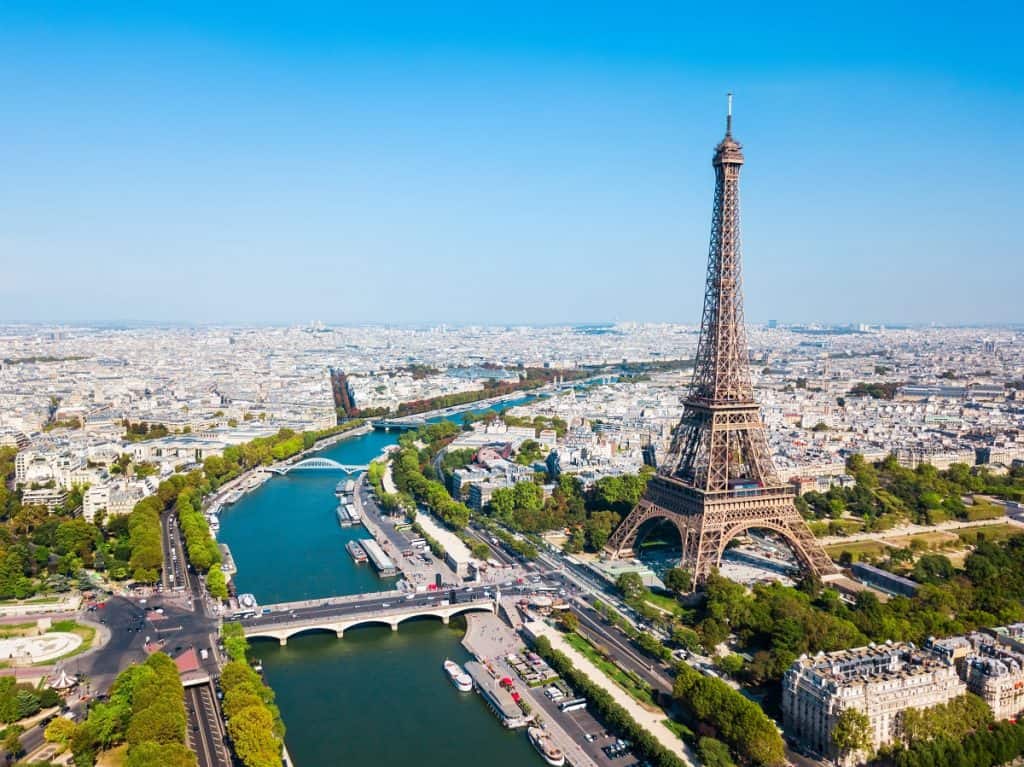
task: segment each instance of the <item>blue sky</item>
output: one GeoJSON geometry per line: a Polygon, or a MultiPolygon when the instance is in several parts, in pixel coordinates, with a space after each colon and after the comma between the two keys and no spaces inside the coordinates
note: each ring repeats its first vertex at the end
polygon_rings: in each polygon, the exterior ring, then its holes
{"type": "Polygon", "coordinates": [[[699,321],[713,182],[710,155],[723,130],[724,93],[735,90],[735,133],[744,145],[743,214],[747,316],[751,321],[1021,322],[1024,67],[1018,51],[1024,16],[1018,5],[863,3],[764,4],[576,3],[56,3],[0,1],[0,320],[128,319],[194,321],[485,322],[699,321]]]}

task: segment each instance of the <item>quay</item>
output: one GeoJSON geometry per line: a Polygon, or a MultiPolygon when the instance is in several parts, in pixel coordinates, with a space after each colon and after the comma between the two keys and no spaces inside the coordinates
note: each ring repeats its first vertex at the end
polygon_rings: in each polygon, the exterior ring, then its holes
{"type": "Polygon", "coordinates": [[[474,686],[505,727],[511,729],[524,727],[533,720],[533,716],[525,714],[509,691],[502,687],[499,681],[480,663],[476,661],[470,661],[465,664],[466,671],[473,678],[474,686]]]}
{"type": "Polygon", "coordinates": [[[389,577],[397,575],[397,567],[390,557],[386,554],[378,543],[372,539],[360,539],[359,543],[369,558],[371,563],[381,577],[389,577]]]}
{"type": "MultiPolygon", "coordinates": [[[[479,662],[491,668],[498,674],[513,679],[529,701],[533,711],[539,712],[546,730],[557,746],[563,750],[569,763],[575,767],[598,767],[602,762],[600,749],[596,742],[581,743],[578,735],[586,731],[595,732],[604,731],[604,726],[596,723],[586,724],[594,718],[587,712],[578,712],[570,722],[553,701],[543,696],[542,688],[532,688],[520,682],[518,676],[507,661],[508,656],[521,653],[523,641],[516,631],[497,615],[484,613],[466,614],[467,628],[462,644],[479,662]]],[[[505,597],[500,604],[502,612],[512,616],[517,613],[512,597],[505,597]]],[[[474,664],[466,663],[467,672],[474,664]]],[[[495,704],[488,702],[493,711],[495,704]]]]}

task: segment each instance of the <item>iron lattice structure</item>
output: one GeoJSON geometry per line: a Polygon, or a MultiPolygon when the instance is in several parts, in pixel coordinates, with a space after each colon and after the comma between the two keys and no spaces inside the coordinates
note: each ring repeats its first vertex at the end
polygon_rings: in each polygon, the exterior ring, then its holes
{"type": "Polygon", "coordinates": [[[725,136],[716,148],[713,160],[716,182],[702,322],[693,378],[666,459],[638,504],[609,539],[606,549],[615,558],[631,548],[643,523],[662,517],[677,525],[682,543],[682,566],[692,572],[695,586],[702,585],[717,566],[728,542],[750,527],[775,531],[789,543],[805,570],[820,576],[837,571],[795,508],[793,488],[779,480],[772,462],[759,406],[754,399],[742,305],[739,203],[739,178],[744,159],[740,145],[732,136],[731,96],[725,136]]]}

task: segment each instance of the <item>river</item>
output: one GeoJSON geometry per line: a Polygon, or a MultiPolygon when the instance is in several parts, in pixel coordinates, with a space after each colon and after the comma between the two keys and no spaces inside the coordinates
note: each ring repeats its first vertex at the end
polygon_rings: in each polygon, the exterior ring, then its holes
{"type": "MultiPolygon", "coordinates": [[[[343,764],[372,765],[376,767],[446,767],[470,757],[496,767],[543,764],[521,732],[507,732],[476,694],[458,693],[440,667],[446,657],[462,662],[470,657],[460,645],[465,623],[455,618],[449,626],[427,619],[404,622],[397,633],[385,627],[368,626],[349,630],[340,641],[332,634],[312,632],[290,638],[285,648],[272,641],[256,640],[253,645],[277,698],[287,730],[286,743],[297,767],[343,764]]],[[[235,579],[239,592],[252,592],[261,604],[390,589],[395,579],[379,579],[367,565],[356,566],[343,548],[346,540],[366,535],[363,527],[342,529],[336,523],[334,488],[343,475],[309,470],[274,478],[221,512],[219,539],[229,545],[239,571],[235,579]]],[[[319,454],[345,464],[366,464],[398,439],[397,433],[373,432],[334,444],[319,454]]],[[[505,408],[530,399],[525,398],[500,405],[505,408]]]]}

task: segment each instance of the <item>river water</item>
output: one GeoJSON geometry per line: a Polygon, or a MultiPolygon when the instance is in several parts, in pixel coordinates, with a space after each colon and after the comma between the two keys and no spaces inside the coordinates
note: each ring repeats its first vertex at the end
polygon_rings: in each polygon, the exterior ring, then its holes
{"type": "MultiPolygon", "coordinates": [[[[507,732],[476,694],[458,693],[440,667],[445,657],[462,662],[470,658],[460,644],[465,623],[455,618],[449,627],[430,619],[405,621],[396,633],[386,627],[370,626],[346,630],[343,640],[322,631],[293,636],[284,648],[275,641],[254,640],[254,651],[262,660],[288,730],[285,741],[297,767],[323,767],[346,764],[382,767],[445,767],[470,759],[495,767],[543,764],[521,732],[507,732]]],[[[340,528],[336,521],[334,487],[343,474],[309,471],[274,478],[221,513],[219,539],[229,545],[239,571],[235,578],[238,592],[253,592],[260,604],[391,589],[395,579],[379,579],[368,565],[356,566],[343,547],[346,541],[366,534],[363,528],[340,528]]],[[[337,443],[319,454],[345,464],[366,464],[398,439],[396,433],[374,432],[337,443]]]]}

